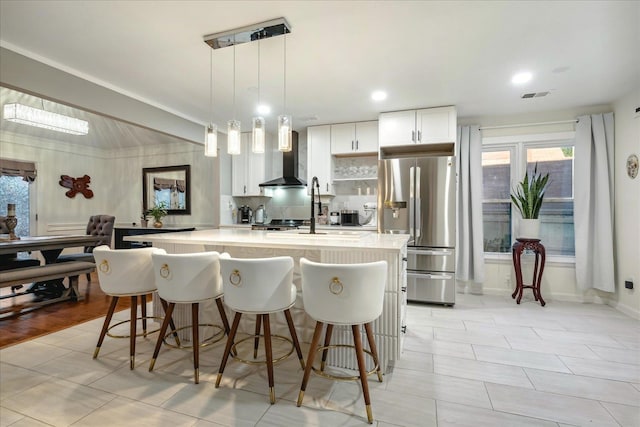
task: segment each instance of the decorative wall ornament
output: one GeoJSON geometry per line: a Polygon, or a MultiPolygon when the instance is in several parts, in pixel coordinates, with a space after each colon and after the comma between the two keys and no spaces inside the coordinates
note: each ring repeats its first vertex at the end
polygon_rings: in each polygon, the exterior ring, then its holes
{"type": "Polygon", "coordinates": [[[627,172],[628,176],[632,179],[636,178],[637,174],[638,176],[639,162],[638,155],[632,154],[628,156],[627,163],[626,162],[627,172]]]}
{"type": "Polygon", "coordinates": [[[70,198],[74,198],[78,192],[85,196],[84,197],[88,199],[92,198],[94,194],[92,190],[88,188],[90,181],[90,176],[86,175],[78,178],[74,178],[67,175],[61,175],[61,179],[59,182],[60,185],[65,188],[69,188],[65,195],[70,198]]]}

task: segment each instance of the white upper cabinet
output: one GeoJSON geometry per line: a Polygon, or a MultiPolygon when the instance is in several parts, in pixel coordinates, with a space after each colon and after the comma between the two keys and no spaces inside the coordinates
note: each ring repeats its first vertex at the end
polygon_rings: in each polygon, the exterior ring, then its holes
{"type": "Polygon", "coordinates": [[[333,162],[331,151],[331,130],[332,126],[328,125],[322,126],[307,127],[307,189],[309,194],[311,190],[311,183],[314,176],[318,177],[321,195],[333,195],[334,193],[332,182],[333,162]]]}
{"type": "Polygon", "coordinates": [[[265,154],[256,154],[251,151],[251,143],[252,133],[242,133],[241,146],[241,154],[232,156],[232,196],[257,196],[262,195],[262,190],[258,185],[265,181],[265,154]]]}
{"type": "Polygon", "coordinates": [[[455,143],[456,137],[457,114],[454,106],[383,113],[379,117],[379,147],[384,147],[401,145],[447,143],[455,143]]]}
{"type": "Polygon", "coordinates": [[[357,154],[376,153],[378,150],[378,125],[377,121],[369,121],[367,122],[360,122],[331,125],[331,154],[335,155],[348,154],[357,154]]]}

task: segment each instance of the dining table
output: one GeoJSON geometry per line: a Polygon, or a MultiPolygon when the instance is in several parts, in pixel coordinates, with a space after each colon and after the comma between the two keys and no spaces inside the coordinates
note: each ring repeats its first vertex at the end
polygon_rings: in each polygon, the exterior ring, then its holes
{"type": "MultiPolygon", "coordinates": [[[[26,236],[22,237],[18,240],[12,240],[0,238],[0,266],[4,263],[9,262],[13,255],[19,252],[28,252],[39,251],[44,259],[45,264],[51,264],[56,262],[64,248],[76,247],[95,246],[100,240],[100,236],[84,235],[45,235],[43,236],[26,236]]],[[[61,278],[44,282],[40,282],[32,283],[28,291],[35,294],[41,298],[53,298],[58,297],[65,289],[61,278]]]]}

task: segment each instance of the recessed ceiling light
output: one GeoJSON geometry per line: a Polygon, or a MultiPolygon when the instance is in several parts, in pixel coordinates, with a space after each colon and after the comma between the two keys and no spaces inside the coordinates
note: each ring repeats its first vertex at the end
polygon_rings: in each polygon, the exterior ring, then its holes
{"type": "Polygon", "coordinates": [[[529,72],[522,72],[514,75],[511,80],[512,84],[517,84],[515,85],[523,84],[531,80],[532,76],[533,75],[529,72]]]}
{"type": "Polygon", "coordinates": [[[383,91],[377,90],[379,91],[374,91],[371,96],[371,98],[375,101],[381,101],[387,98],[387,93],[383,91]]]}
{"type": "Polygon", "coordinates": [[[262,104],[257,106],[257,112],[262,115],[268,115],[271,111],[271,107],[270,107],[267,105],[262,104]]]}

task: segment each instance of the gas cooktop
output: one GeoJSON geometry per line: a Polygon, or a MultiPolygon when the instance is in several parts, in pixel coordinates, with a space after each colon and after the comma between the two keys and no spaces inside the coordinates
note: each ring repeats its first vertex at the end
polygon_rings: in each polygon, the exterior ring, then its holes
{"type": "Polygon", "coordinates": [[[294,219],[273,219],[267,224],[253,224],[251,229],[260,230],[283,230],[296,229],[305,224],[309,222],[308,220],[294,219]]]}

